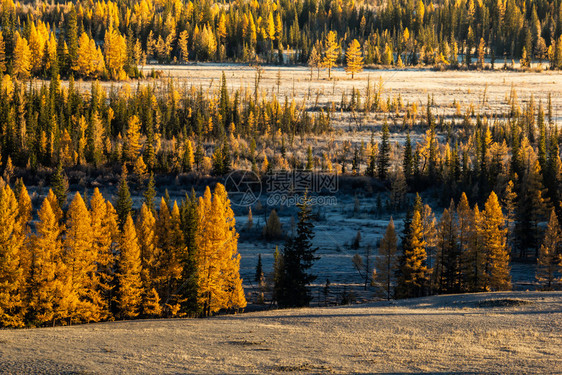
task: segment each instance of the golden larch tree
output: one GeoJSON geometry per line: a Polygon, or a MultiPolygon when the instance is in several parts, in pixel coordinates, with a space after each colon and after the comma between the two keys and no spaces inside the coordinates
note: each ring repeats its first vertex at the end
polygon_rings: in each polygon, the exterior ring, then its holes
{"type": "Polygon", "coordinates": [[[180,50],[180,54],[181,60],[185,61],[183,62],[188,62],[189,51],[188,40],[188,34],[187,30],[183,30],[180,34],[178,41],[178,45],[180,50]]]}
{"type": "Polygon", "coordinates": [[[24,295],[23,295],[25,284],[24,273],[21,267],[21,257],[24,240],[24,233],[18,218],[18,202],[11,188],[7,185],[0,189],[0,326],[9,327],[20,327],[24,325],[24,295]]]}
{"type": "Polygon", "coordinates": [[[4,74],[6,70],[7,66],[6,65],[6,58],[5,43],[3,35],[3,34],[0,30],[0,74],[4,74]]]}
{"type": "Polygon", "coordinates": [[[156,289],[159,266],[160,251],[157,245],[158,240],[156,234],[155,229],[156,220],[152,212],[145,203],[141,207],[140,214],[137,219],[136,228],[140,246],[142,271],[141,276],[143,292],[142,310],[142,314],[146,316],[157,316],[161,314],[160,297],[156,289]]]}
{"type": "Polygon", "coordinates": [[[59,223],[61,222],[64,214],[58,202],[58,199],[52,189],[50,189],[46,198],[49,201],[51,210],[52,210],[56,218],[59,223]]]}
{"type": "Polygon", "coordinates": [[[224,281],[221,274],[221,270],[224,269],[224,259],[220,255],[220,251],[222,247],[222,236],[220,223],[221,219],[217,217],[216,212],[220,212],[222,209],[218,200],[213,200],[209,187],[207,187],[202,197],[199,198],[198,209],[198,215],[199,221],[196,242],[198,251],[196,260],[198,271],[198,304],[202,307],[204,315],[209,315],[219,310],[225,306],[226,302],[226,296],[224,292],[223,285],[224,281]]]}
{"type": "Polygon", "coordinates": [[[32,203],[27,189],[21,179],[16,184],[16,188],[15,192],[18,203],[17,228],[21,233],[24,242],[20,254],[20,267],[24,273],[24,277],[27,281],[30,277],[30,273],[32,254],[30,244],[31,235],[30,224],[32,217],[32,203]]]}
{"type": "Polygon", "coordinates": [[[349,45],[346,54],[346,66],[345,68],[346,72],[351,74],[353,80],[355,73],[360,73],[363,69],[363,58],[362,54],[361,47],[356,38],[349,45]]]}
{"type": "Polygon", "coordinates": [[[221,219],[220,224],[222,228],[222,252],[221,256],[225,258],[225,267],[223,271],[225,281],[226,303],[225,308],[236,310],[245,308],[247,304],[241,278],[239,273],[240,265],[240,255],[237,248],[238,234],[235,227],[235,219],[225,187],[221,184],[217,184],[215,188],[213,200],[221,201],[216,207],[222,207],[222,210],[216,213],[221,219]]]}
{"type": "Polygon", "coordinates": [[[24,79],[29,77],[31,72],[32,64],[32,53],[29,46],[28,41],[20,35],[18,31],[16,31],[15,38],[15,44],[13,54],[13,66],[12,71],[13,75],[19,78],[24,79]]]}
{"type": "Polygon", "coordinates": [[[104,46],[105,64],[110,76],[114,79],[126,79],[126,74],[123,69],[125,63],[127,58],[127,47],[125,38],[116,30],[110,27],[106,32],[104,42],[104,46]]]}
{"type": "Polygon", "coordinates": [[[81,322],[99,321],[101,319],[102,307],[96,263],[98,257],[93,244],[93,235],[91,217],[87,207],[80,194],[76,193],[67,212],[66,229],[64,242],[65,258],[65,263],[68,267],[69,275],[73,290],[79,300],[76,310],[72,313],[71,317],[72,321],[81,322]]]}
{"type": "Polygon", "coordinates": [[[31,246],[33,255],[29,283],[29,317],[31,325],[42,325],[48,322],[54,324],[68,318],[70,311],[74,311],[78,303],[76,296],[72,291],[72,287],[68,274],[68,270],[63,260],[63,247],[61,237],[62,229],[55,213],[52,209],[50,199],[45,199],[38,213],[39,220],[36,226],[36,234],[32,237],[31,246]]]}
{"type": "Polygon", "coordinates": [[[423,238],[423,229],[421,217],[419,211],[415,209],[410,227],[410,246],[404,249],[398,282],[398,288],[397,293],[402,297],[418,297],[423,295],[428,282],[428,273],[426,265],[427,254],[426,253],[426,244],[423,238]]]}
{"type": "Polygon", "coordinates": [[[163,303],[166,307],[168,312],[177,311],[176,306],[176,299],[174,293],[177,286],[177,282],[181,276],[182,268],[179,259],[181,243],[181,233],[179,219],[179,212],[175,203],[171,212],[165,199],[162,198],[160,204],[156,226],[156,231],[160,250],[158,279],[159,285],[158,291],[163,303]]]}
{"type": "Polygon", "coordinates": [[[141,122],[138,116],[134,115],[129,118],[128,124],[125,143],[123,149],[123,155],[126,161],[134,161],[136,160],[142,146],[140,142],[140,134],[141,122]]]}
{"type": "Polygon", "coordinates": [[[130,215],[128,215],[125,222],[119,244],[118,272],[117,273],[118,286],[117,305],[120,318],[133,318],[139,315],[142,299],[142,286],[141,273],[142,271],[140,253],[140,249],[134,224],[130,215]]]}
{"type": "Polygon", "coordinates": [[[322,62],[323,67],[328,69],[329,79],[331,78],[331,70],[336,64],[337,59],[339,55],[340,46],[337,40],[337,34],[333,31],[331,31],[327,34],[324,45],[324,50],[322,62]]]}
{"type": "Polygon", "coordinates": [[[485,204],[485,210],[482,216],[482,245],[485,252],[484,258],[483,289],[495,291],[511,289],[510,263],[510,258],[506,243],[507,230],[501,208],[496,194],[492,192],[485,204]]]}
{"type": "Polygon", "coordinates": [[[115,239],[115,231],[117,220],[115,212],[109,211],[107,203],[97,187],[94,192],[90,201],[91,232],[92,238],[92,251],[95,258],[96,270],[97,277],[96,284],[97,293],[93,296],[98,297],[92,301],[100,315],[101,320],[107,319],[111,316],[110,309],[114,276],[113,272],[115,264],[115,257],[113,253],[113,246],[115,239]]]}
{"type": "Polygon", "coordinates": [[[100,77],[103,73],[105,68],[105,64],[100,50],[96,45],[94,40],[89,38],[87,34],[83,32],[78,41],[77,60],[76,58],[75,65],[71,68],[84,77],[100,77]]]}

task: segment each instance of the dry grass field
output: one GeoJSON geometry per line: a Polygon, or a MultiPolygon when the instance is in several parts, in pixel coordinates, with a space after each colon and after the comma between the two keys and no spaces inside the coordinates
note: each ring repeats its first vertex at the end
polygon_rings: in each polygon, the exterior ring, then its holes
{"type": "Polygon", "coordinates": [[[350,306],[269,311],[216,317],[202,320],[188,319],[125,321],[76,326],[25,330],[0,330],[0,374],[192,374],[225,373],[232,374],[291,373],[314,374],[345,373],[382,373],[386,374],[413,373],[560,374],[562,364],[562,292],[513,292],[509,293],[486,293],[435,297],[350,306]]]}
{"type": "MultiPolygon", "coordinates": [[[[452,114],[456,110],[452,106],[454,99],[464,107],[472,104],[487,111],[491,114],[500,109],[508,109],[506,99],[513,88],[521,101],[525,102],[533,95],[537,103],[542,100],[545,105],[550,92],[552,96],[554,115],[562,117],[562,73],[549,71],[539,73],[511,71],[438,71],[413,69],[395,70],[365,70],[353,79],[340,68],[333,70],[332,80],[328,80],[327,72],[321,70],[319,80],[315,69],[311,78],[310,69],[303,67],[288,67],[260,66],[260,90],[267,94],[299,99],[308,98],[309,102],[314,103],[319,93],[319,104],[324,104],[334,101],[339,103],[344,92],[349,94],[354,87],[364,94],[369,80],[372,86],[382,83],[384,96],[396,96],[400,94],[405,103],[419,102],[425,106],[428,94],[433,96],[439,114],[452,114]]],[[[245,88],[253,92],[258,69],[245,65],[213,64],[196,64],[192,65],[146,66],[142,69],[147,74],[153,69],[161,71],[164,79],[170,77],[179,84],[199,86],[205,89],[213,88],[218,89],[223,71],[227,80],[229,88],[245,88]]]]}

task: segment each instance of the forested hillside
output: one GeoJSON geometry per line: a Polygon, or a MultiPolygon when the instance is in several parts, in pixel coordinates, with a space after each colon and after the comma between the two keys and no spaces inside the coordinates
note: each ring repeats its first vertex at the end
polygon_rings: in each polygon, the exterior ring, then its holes
{"type": "Polygon", "coordinates": [[[183,1],[159,0],[55,3],[47,2],[22,3],[5,0],[1,5],[0,71],[22,78],[33,76],[51,77],[55,75],[96,78],[124,79],[140,75],[137,66],[150,61],[182,63],[189,61],[222,61],[286,63],[335,64],[344,62],[346,49],[361,49],[365,64],[386,65],[425,65],[457,68],[501,64],[509,67],[516,59],[524,67],[529,66],[532,59],[549,60],[551,69],[562,67],[562,14],[561,1],[484,0],[436,1],[409,0],[373,1],[332,0],[264,1],[183,1]]]}

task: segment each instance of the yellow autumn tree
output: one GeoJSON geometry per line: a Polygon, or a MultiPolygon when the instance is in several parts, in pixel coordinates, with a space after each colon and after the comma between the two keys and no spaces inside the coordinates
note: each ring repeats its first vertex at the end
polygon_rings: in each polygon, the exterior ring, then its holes
{"type": "Polygon", "coordinates": [[[351,74],[353,79],[355,73],[360,73],[363,69],[363,58],[361,48],[359,42],[355,38],[350,44],[346,52],[346,66],[345,68],[346,72],[351,74]]]}
{"type": "Polygon", "coordinates": [[[382,65],[392,65],[394,62],[394,57],[393,52],[391,46],[387,43],[386,42],[382,58],[382,65]]]}
{"type": "Polygon", "coordinates": [[[117,305],[120,318],[133,318],[139,315],[142,299],[142,290],[140,249],[136,232],[131,216],[129,214],[125,221],[122,234],[119,241],[119,253],[117,278],[118,282],[117,305]]]}
{"type": "Polygon", "coordinates": [[[511,284],[510,268],[509,264],[510,260],[508,249],[506,244],[507,230],[501,208],[496,194],[492,192],[485,204],[485,208],[482,219],[482,244],[485,251],[485,263],[483,273],[483,289],[495,291],[502,290],[511,290],[511,284]]]}
{"type": "Polygon", "coordinates": [[[177,311],[176,304],[177,304],[176,297],[174,292],[177,286],[177,283],[181,276],[182,268],[179,259],[181,248],[181,234],[179,212],[175,203],[171,212],[165,199],[162,198],[160,204],[156,226],[158,241],[158,246],[160,250],[158,279],[159,281],[159,294],[162,299],[162,303],[166,306],[168,312],[177,311]]]}
{"type": "Polygon", "coordinates": [[[45,49],[45,53],[43,57],[44,63],[44,70],[49,71],[53,65],[57,62],[57,42],[54,31],[49,33],[49,38],[46,43],[45,49]]]}
{"type": "Polygon", "coordinates": [[[418,297],[423,295],[428,281],[428,271],[425,263],[427,258],[426,249],[426,243],[423,238],[423,230],[422,219],[419,211],[415,209],[410,227],[409,247],[404,248],[401,264],[400,275],[398,279],[397,294],[401,297],[418,297]]]}
{"type": "Polygon", "coordinates": [[[142,314],[146,316],[157,316],[161,314],[160,297],[156,289],[156,280],[158,275],[160,251],[157,245],[157,240],[155,224],[156,220],[152,212],[145,203],[141,207],[140,214],[137,219],[136,228],[139,241],[141,256],[141,262],[142,268],[141,277],[143,292],[142,299],[142,314]]]}
{"type": "Polygon", "coordinates": [[[32,53],[29,46],[28,41],[20,35],[18,31],[16,31],[15,36],[15,44],[13,52],[13,66],[12,71],[13,75],[21,79],[29,78],[32,66],[32,53]]]}
{"type": "Polygon", "coordinates": [[[93,296],[98,297],[92,300],[102,320],[108,319],[111,315],[110,308],[114,276],[115,257],[113,251],[113,245],[115,242],[116,236],[117,220],[115,211],[111,210],[98,188],[95,188],[90,202],[91,229],[92,241],[92,251],[95,258],[97,279],[96,284],[97,293],[93,296]]]}
{"type": "Polygon", "coordinates": [[[39,73],[43,65],[43,57],[45,49],[45,45],[48,39],[48,32],[44,24],[40,20],[36,27],[35,22],[31,22],[30,26],[29,37],[29,47],[32,52],[31,57],[31,69],[33,73],[39,73]]]}
{"type": "Polygon", "coordinates": [[[191,140],[187,139],[185,143],[184,153],[182,162],[184,171],[191,171],[193,168],[194,162],[195,160],[194,155],[194,151],[193,146],[191,140]]]}
{"type": "Polygon", "coordinates": [[[21,267],[21,256],[24,239],[23,232],[21,224],[18,220],[18,202],[11,188],[7,185],[0,189],[0,326],[7,327],[20,327],[24,325],[24,317],[25,309],[23,292],[25,285],[24,273],[21,267]]]}
{"type": "Polygon", "coordinates": [[[185,30],[180,33],[180,35],[178,41],[178,45],[180,49],[181,58],[184,62],[188,62],[189,51],[188,44],[188,32],[185,30]]]}
{"type": "Polygon", "coordinates": [[[63,217],[63,212],[58,202],[58,199],[52,189],[50,189],[46,198],[49,201],[51,210],[52,210],[55,216],[57,221],[60,223],[63,217]]]}
{"type": "Polygon", "coordinates": [[[104,42],[104,51],[106,67],[111,78],[122,80],[128,78],[123,68],[127,58],[127,47],[125,38],[116,30],[110,27],[106,32],[104,42]]]}
{"type": "Polygon", "coordinates": [[[79,300],[76,310],[72,312],[71,317],[72,321],[81,322],[100,321],[102,313],[102,307],[96,263],[98,257],[94,249],[91,217],[86,205],[80,194],[76,193],[71,203],[67,214],[65,238],[64,242],[65,256],[65,263],[68,268],[70,280],[74,292],[79,300]]]}
{"type": "Polygon", "coordinates": [[[36,226],[36,234],[32,237],[31,246],[33,255],[28,290],[29,290],[28,303],[30,324],[35,325],[42,325],[48,322],[52,324],[65,320],[69,316],[69,312],[74,310],[79,301],[72,292],[72,287],[68,274],[68,269],[63,260],[64,255],[61,237],[62,228],[53,210],[49,199],[45,199],[38,213],[39,220],[36,226]]]}
{"type": "Polygon", "coordinates": [[[101,51],[96,45],[94,40],[89,38],[87,34],[83,32],[78,41],[77,59],[72,69],[84,77],[100,77],[103,73],[105,69],[105,65],[101,51]]]}
{"type": "Polygon", "coordinates": [[[334,31],[330,31],[327,35],[325,40],[324,47],[324,52],[322,62],[323,67],[328,69],[329,79],[331,78],[331,70],[336,64],[339,53],[340,46],[337,40],[337,36],[334,31]]]}
{"type": "Polygon", "coordinates": [[[237,310],[246,307],[246,299],[242,285],[242,280],[240,277],[240,255],[238,252],[238,234],[236,231],[234,213],[232,210],[225,187],[221,184],[216,185],[213,200],[219,200],[222,211],[217,212],[222,219],[221,224],[223,231],[223,255],[225,258],[225,268],[223,272],[225,276],[225,290],[227,297],[225,308],[237,310]]]}
{"type": "Polygon", "coordinates": [[[6,58],[5,43],[3,35],[3,34],[0,30],[0,74],[4,74],[6,70],[7,66],[6,65],[6,58]]]}
{"type": "Polygon", "coordinates": [[[238,235],[235,229],[235,219],[224,186],[218,183],[213,197],[208,187],[204,194],[199,200],[198,210],[199,228],[196,239],[198,252],[197,256],[198,276],[198,301],[203,310],[203,314],[209,315],[221,309],[237,309],[246,307],[246,302],[239,273],[239,255],[237,251],[237,243],[238,235]]]}
{"type": "Polygon", "coordinates": [[[32,218],[32,203],[27,189],[23,183],[21,179],[16,183],[16,188],[15,192],[18,203],[17,228],[21,233],[21,235],[24,239],[22,250],[20,254],[20,267],[24,273],[24,277],[28,279],[30,275],[31,261],[33,255],[30,250],[30,233],[31,233],[29,225],[32,218]]]}
{"type": "Polygon", "coordinates": [[[124,146],[123,147],[123,155],[125,160],[130,161],[136,161],[138,155],[142,146],[140,142],[140,133],[141,123],[139,118],[135,115],[129,118],[127,128],[127,132],[124,146]]]}

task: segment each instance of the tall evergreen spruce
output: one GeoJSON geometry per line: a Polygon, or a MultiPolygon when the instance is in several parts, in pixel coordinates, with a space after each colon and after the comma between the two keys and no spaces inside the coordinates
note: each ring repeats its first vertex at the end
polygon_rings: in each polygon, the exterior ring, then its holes
{"type": "Polygon", "coordinates": [[[148,184],[146,189],[143,195],[144,198],[143,203],[146,204],[147,208],[154,212],[155,209],[154,204],[154,200],[156,196],[155,183],[154,178],[154,174],[151,172],[148,182],[148,184]]]}
{"type": "Polygon", "coordinates": [[[62,163],[58,163],[55,173],[51,176],[51,187],[57,199],[59,207],[63,208],[66,203],[68,191],[68,181],[65,175],[62,167],[62,163]]]}
{"type": "Polygon", "coordinates": [[[302,203],[298,205],[299,211],[296,232],[296,237],[287,239],[283,251],[283,269],[281,283],[278,287],[277,301],[280,307],[295,307],[308,306],[312,298],[312,296],[308,287],[317,277],[310,274],[309,271],[315,260],[320,259],[314,255],[317,249],[313,247],[312,242],[314,235],[314,227],[312,222],[311,213],[310,202],[307,194],[304,195],[302,203]]]}
{"type": "Polygon", "coordinates": [[[387,122],[385,121],[382,128],[382,136],[381,143],[379,151],[379,155],[377,168],[377,172],[379,179],[384,180],[387,178],[390,161],[390,151],[389,134],[389,130],[387,122]]]}
{"type": "Polygon", "coordinates": [[[127,169],[125,164],[123,164],[122,171],[117,194],[116,206],[116,210],[118,217],[119,228],[123,228],[126,220],[132,209],[132,200],[130,192],[127,181],[128,175],[127,169]]]}

